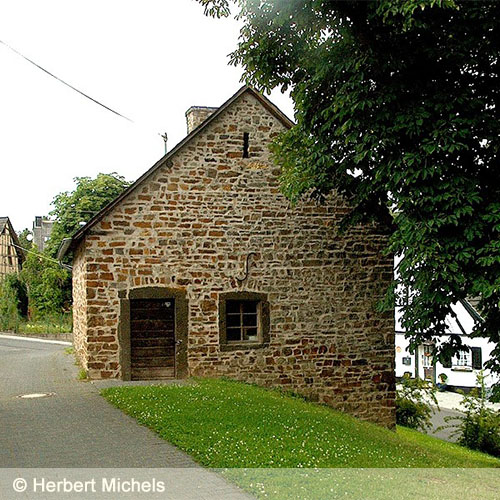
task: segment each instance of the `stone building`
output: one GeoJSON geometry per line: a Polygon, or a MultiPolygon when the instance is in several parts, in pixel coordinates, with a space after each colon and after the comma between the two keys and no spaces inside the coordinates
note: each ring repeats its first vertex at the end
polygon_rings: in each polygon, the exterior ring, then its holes
{"type": "Polygon", "coordinates": [[[271,162],[268,143],[293,123],[269,100],[245,86],[219,108],[190,108],[187,114],[188,136],[60,247],[59,256],[73,250],[74,344],[78,357],[91,378],[149,379],[195,376],[224,376],[292,391],[386,426],[394,426],[394,328],[392,314],[375,313],[375,305],[382,297],[392,277],[392,258],[381,254],[387,239],[381,227],[360,226],[340,235],[338,225],[348,208],[339,196],[322,205],[306,201],[292,207],[279,190],[279,169],[271,162]]]}
{"type": "Polygon", "coordinates": [[[19,242],[16,234],[8,217],[0,217],[0,281],[6,274],[17,274],[21,270],[21,266],[24,259],[24,255],[19,245],[19,242]]]}
{"type": "Polygon", "coordinates": [[[53,227],[55,221],[46,218],[41,216],[35,216],[35,219],[33,223],[33,243],[37,248],[39,252],[43,252],[48,241],[50,237],[53,227]]]}

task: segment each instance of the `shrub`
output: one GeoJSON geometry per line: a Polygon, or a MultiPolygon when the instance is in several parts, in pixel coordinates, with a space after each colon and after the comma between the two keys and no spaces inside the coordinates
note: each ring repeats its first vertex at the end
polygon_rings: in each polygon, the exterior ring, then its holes
{"type": "Polygon", "coordinates": [[[24,262],[21,274],[21,278],[27,286],[29,299],[29,316],[31,320],[39,320],[44,318],[48,315],[55,316],[67,311],[70,307],[71,299],[71,277],[67,270],[61,268],[57,263],[48,261],[35,254],[30,253],[24,262]]]}
{"type": "Polygon", "coordinates": [[[62,313],[60,314],[51,314],[39,315],[40,318],[21,322],[19,326],[19,333],[38,335],[36,334],[49,334],[72,333],[72,313],[62,313]]]}
{"type": "Polygon", "coordinates": [[[6,275],[0,283],[0,330],[9,331],[17,331],[20,320],[20,310],[19,312],[20,303],[19,296],[18,279],[16,275],[6,275]]]}
{"type": "Polygon", "coordinates": [[[495,456],[500,457],[500,414],[486,406],[487,400],[487,394],[484,377],[484,375],[481,371],[477,376],[477,382],[478,386],[471,390],[470,394],[461,393],[463,397],[461,404],[465,409],[464,414],[454,417],[445,417],[446,422],[454,422],[456,423],[445,426],[455,428],[452,436],[458,437],[458,443],[473,450],[478,450],[495,456]]]}
{"type": "Polygon", "coordinates": [[[26,317],[28,312],[28,301],[27,288],[25,283],[21,280],[20,275],[16,274],[9,274],[4,277],[4,285],[10,289],[11,289],[16,301],[18,312],[21,317],[26,317]]]}
{"type": "Polygon", "coordinates": [[[488,398],[491,403],[500,403],[500,382],[497,382],[487,389],[487,394],[488,398]]]}
{"type": "Polygon", "coordinates": [[[396,423],[400,425],[415,429],[425,429],[431,427],[431,417],[434,411],[430,403],[434,403],[437,407],[439,405],[435,396],[435,389],[430,382],[418,378],[412,379],[410,376],[404,375],[401,381],[401,386],[398,390],[396,396],[396,423]]]}
{"type": "Polygon", "coordinates": [[[438,377],[439,382],[436,384],[439,391],[442,392],[446,391],[447,387],[447,383],[448,377],[445,373],[441,373],[438,377]]]}

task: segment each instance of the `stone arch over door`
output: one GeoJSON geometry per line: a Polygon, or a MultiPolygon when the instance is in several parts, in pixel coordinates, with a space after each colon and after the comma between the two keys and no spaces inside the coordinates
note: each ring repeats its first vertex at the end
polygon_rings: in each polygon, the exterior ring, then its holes
{"type": "Polygon", "coordinates": [[[131,301],[138,299],[145,299],[173,301],[174,307],[175,341],[175,378],[184,378],[188,376],[187,357],[188,308],[188,303],[185,291],[179,289],[151,286],[153,287],[144,287],[127,290],[123,290],[119,292],[120,305],[120,313],[118,330],[118,334],[120,350],[120,361],[122,377],[123,380],[131,380],[131,301]]]}

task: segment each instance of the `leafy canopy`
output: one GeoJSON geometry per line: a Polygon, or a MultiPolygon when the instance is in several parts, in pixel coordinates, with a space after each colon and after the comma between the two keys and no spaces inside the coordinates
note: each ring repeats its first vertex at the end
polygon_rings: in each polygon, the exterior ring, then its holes
{"type": "Polygon", "coordinates": [[[19,246],[20,246],[24,249],[31,249],[32,247],[32,240],[33,234],[31,230],[27,228],[26,228],[19,232],[18,234],[19,246]]]}
{"type": "MultiPolygon", "coordinates": [[[[477,325],[476,333],[486,335],[496,344],[490,367],[500,372],[500,170],[499,166],[500,126],[500,83],[499,78],[500,2],[453,0],[381,0],[377,1],[287,0],[200,0],[209,15],[227,15],[233,2],[243,23],[239,45],[231,57],[232,64],[243,64],[245,80],[263,90],[290,89],[295,104],[297,125],[282,136],[274,146],[275,159],[283,167],[283,190],[292,200],[307,195],[321,198],[335,189],[351,203],[350,223],[375,219],[391,227],[390,251],[402,256],[392,292],[411,289],[409,298],[403,304],[403,323],[414,345],[446,331],[445,319],[452,303],[471,295],[479,297],[484,322],[477,325]]],[[[456,336],[442,348],[448,352],[461,348],[460,337],[456,336]]],[[[394,298],[389,292],[387,306],[394,298]]]]}
{"type": "Polygon", "coordinates": [[[99,173],[96,178],[86,177],[75,177],[76,188],[70,192],[63,192],[55,196],[52,202],[54,209],[50,214],[56,219],[47,248],[48,254],[55,256],[62,240],[69,237],[79,229],[84,222],[88,221],[98,212],[123,192],[131,184],[121,176],[116,173],[107,174],[99,173]]]}

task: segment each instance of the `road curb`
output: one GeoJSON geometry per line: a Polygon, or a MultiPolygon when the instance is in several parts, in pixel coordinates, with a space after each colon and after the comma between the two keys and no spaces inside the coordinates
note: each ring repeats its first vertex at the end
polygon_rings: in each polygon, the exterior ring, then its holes
{"type": "Polygon", "coordinates": [[[58,344],[62,345],[71,346],[73,342],[52,339],[40,338],[35,337],[18,335],[4,334],[0,333],[0,338],[10,339],[17,340],[24,340],[34,342],[45,343],[58,344]]]}

